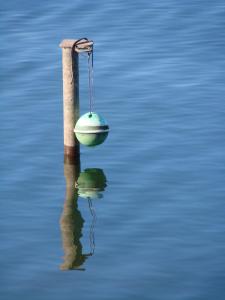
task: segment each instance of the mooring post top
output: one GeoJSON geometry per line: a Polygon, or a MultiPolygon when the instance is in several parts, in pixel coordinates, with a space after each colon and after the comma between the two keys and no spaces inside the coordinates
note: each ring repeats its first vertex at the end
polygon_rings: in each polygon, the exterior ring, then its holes
{"type": "MultiPolygon", "coordinates": [[[[74,51],[76,51],[78,53],[84,52],[88,52],[92,51],[94,42],[92,40],[80,39],[75,48],[74,46],[74,51]]],[[[73,47],[75,42],[79,40],[73,39],[65,39],[60,43],[59,47],[64,48],[71,48],[73,47]]]]}

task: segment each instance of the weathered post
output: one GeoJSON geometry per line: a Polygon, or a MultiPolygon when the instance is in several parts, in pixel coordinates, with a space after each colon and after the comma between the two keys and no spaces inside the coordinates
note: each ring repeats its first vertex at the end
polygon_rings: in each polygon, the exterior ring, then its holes
{"type": "Polygon", "coordinates": [[[62,49],[62,56],[63,78],[63,103],[64,125],[64,162],[74,162],[78,160],[79,154],[79,143],[76,138],[74,134],[74,127],[79,117],[79,59],[78,57],[80,52],[92,52],[93,42],[88,40],[84,38],[79,40],[63,40],[60,45],[62,49]]]}

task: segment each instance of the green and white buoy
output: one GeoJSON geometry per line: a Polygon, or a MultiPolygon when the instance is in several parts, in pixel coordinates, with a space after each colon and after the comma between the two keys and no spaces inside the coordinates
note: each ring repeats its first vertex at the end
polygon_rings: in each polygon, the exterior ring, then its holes
{"type": "Polygon", "coordinates": [[[81,116],[77,122],[74,131],[79,142],[84,145],[90,147],[91,147],[102,144],[108,136],[109,128],[106,121],[105,120],[102,116],[98,114],[93,112],[91,114],[90,112],[81,116]]]}

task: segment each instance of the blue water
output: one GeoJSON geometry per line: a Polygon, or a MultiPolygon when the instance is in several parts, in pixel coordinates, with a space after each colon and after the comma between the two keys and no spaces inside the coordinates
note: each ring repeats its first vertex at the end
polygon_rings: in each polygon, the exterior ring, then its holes
{"type": "MultiPolygon", "coordinates": [[[[225,1],[180,1],[176,0],[130,1],[25,1],[2,1],[0,12],[0,87],[1,153],[0,252],[0,298],[4,300],[19,299],[65,299],[174,300],[221,300],[225,298],[225,220],[224,216],[225,202],[225,133],[224,122],[225,104],[224,100],[225,90],[225,1]],[[63,152],[62,85],[61,50],[58,46],[62,39],[87,37],[95,41],[94,79],[95,85],[95,109],[108,120],[111,130],[109,137],[103,145],[93,149],[81,148],[81,170],[98,170],[103,181],[100,199],[91,199],[92,203],[74,191],[74,201],[70,202],[69,224],[64,231],[62,220],[66,215],[66,183],[64,175],[63,152]],[[67,237],[70,242],[68,254],[65,247],[67,237]]],[[[87,62],[85,56],[80,56],[80,95],[81,113],[88,111],[87,62]]]]}

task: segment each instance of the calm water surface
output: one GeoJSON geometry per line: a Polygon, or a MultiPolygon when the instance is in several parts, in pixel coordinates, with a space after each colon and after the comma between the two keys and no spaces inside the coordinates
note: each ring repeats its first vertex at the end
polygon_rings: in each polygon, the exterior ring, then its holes
{"type": "MultiPolygon", "coordinates": [[[[2,1],[0,12],[0,62],[1,178],[0,259],[1,263],[0,296],[2,300],[21,299],[115,299],[220,300],[225,299],[225,187],[224,183],[225,165],[225,131],[224,127],[225,63],[225,1],[162,1],[73,1],[2,1]],[[103,146],[93,149],[81,148],[81,172],[78,180],[79,169],[64,168],[63,155],[61,49],[57,46],[63,38],[79,38],[85,36],[95,41],[95,109],[104,115],[111,127],[111,133],[103,146]],[[79,181],[79,191],[74,188],[75,178],[79,181]],[[95,192],[86,189],[91,186],[96,188],[95,192]]],[[[88,111],[87,76],[87,57],[80,56],[80,85],[81,113],[88,111]]]]}

